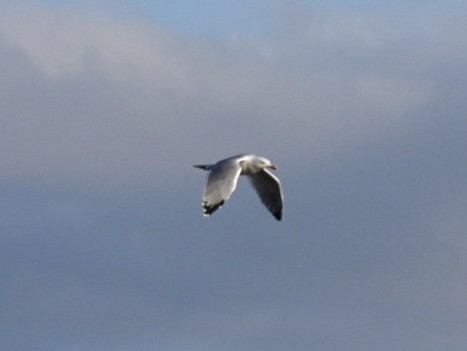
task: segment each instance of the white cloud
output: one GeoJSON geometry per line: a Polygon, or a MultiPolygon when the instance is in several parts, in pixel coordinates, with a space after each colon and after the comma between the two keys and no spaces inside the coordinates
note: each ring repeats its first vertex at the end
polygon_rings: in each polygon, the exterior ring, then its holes
{"type": "Polygon", "coordinates": [[[59,79],[76,76],[85,70],[89,60],[110,79],[117,79],[126,81],[150,79],[166,85],[167,88],[184,89],[191,85],[181,50],[174,52],[174,48],[177,44],[171,36],[159,27],[145,22],[140,23],[101,15],[80,15],[61,9],[59,10],[38,10],[4,11],[1,20],[1,33],[6,42],[26,52],[34,64],[50,77],[59,79]]]}

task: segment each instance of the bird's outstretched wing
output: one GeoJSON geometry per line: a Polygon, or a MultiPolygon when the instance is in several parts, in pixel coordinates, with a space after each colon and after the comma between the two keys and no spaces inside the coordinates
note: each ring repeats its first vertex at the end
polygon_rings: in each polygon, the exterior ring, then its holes
{"type": "Polygon", "coordinates": [[[252,174],[248,177],[251,183],[255,189],[260,198],[262,202],[266,207],[273,215],[276,219],[280,221],[282,217],[283,198],[281,186],[279,179],[276,176],[266,169],[264,169],[257,173],[252,174]]]}
{"type": "Polygon", "coordinates": [[[237,160],[225,160],[224,162],[220,162],[212,166],[208,178],[206,187],[204,191],[202,205],[203,205],[204,215],[208,216],[225,203],[229,198],[235,189],[241,172],[241,168],[237,160]]]}

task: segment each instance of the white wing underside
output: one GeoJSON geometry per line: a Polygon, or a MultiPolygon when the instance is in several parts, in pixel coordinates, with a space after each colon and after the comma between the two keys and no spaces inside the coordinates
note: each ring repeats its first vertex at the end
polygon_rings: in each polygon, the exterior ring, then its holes
{"type": "Polygon", "coordinates": [[[209,174],[206,187],[203,196],[203,207],[205,215],[209,215],[222,205],[227,201],[235,189],[241,172],[241,168],[237,160],[230,160],[230,161],[214,165],[209,174]]]}

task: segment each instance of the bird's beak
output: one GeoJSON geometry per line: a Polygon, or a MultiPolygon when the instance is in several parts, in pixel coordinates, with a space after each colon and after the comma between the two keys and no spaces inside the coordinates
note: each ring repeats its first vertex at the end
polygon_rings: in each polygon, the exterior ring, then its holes
{"type": "Polygon", "coordinates": [[[270,168],[274,170],[277,170],[278,168],[276,164],[272,164],[267,168],[270,168]]]}

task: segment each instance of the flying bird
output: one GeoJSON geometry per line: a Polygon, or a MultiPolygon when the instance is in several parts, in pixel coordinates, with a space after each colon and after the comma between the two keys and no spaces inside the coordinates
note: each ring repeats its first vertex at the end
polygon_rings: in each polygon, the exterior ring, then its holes
{"type": "Polygon", "coordinates": [[[282,217],[283,197],[280,181],[269,169],[277,170],[277,166],[268,159],[251,154],[241,154],[221,160],[214,164],[210,164],[194,165],[194,167],[209,171],[207,182],[202,199],[203,212],[205,216],[209,216],[227,201],[236,188],[238,180],[241,175],[247,176],[265,206],[272,214],[276,219],[280,221],[282,217]]]}

